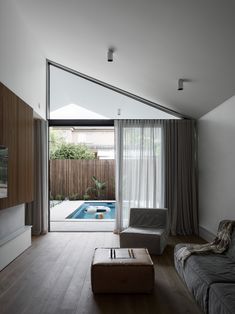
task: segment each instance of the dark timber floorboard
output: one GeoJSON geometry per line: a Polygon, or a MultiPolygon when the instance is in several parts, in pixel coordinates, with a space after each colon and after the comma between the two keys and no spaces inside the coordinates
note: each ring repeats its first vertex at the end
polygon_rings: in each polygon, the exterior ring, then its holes
{"type": "Polygon", "coordinates": [[[173,263],[173,251],[175,243],[184,242],[200,242],[200,239],[192,237],[171,237],[169,243],[162,256],[152,256],[155,267],[155,292],[151,295],[93,295],[91,290],[90,275],[90,264],[95,247],[115,247],[119,246],[118,236],[111,233],[93,233],[50,233],[41,237],[34,238],[31,247],[4,269],[0,273],[0,314],[94,314],[98,313],[111,314],[183,314],[187,313],[198,314],[202,313],[196,304],[193,298],[175,271],[173,263]]]}

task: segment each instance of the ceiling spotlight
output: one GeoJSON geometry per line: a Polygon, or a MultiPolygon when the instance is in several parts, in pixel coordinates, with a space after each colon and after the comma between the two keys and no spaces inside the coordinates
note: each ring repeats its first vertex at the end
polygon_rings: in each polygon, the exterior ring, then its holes
{"type": "Polygon", "coordinates": [[[113,62],[113,57],[114,49],[110,48],[108,49],[107,58],[108,63],[109,62],[113,62]]]}
{"type": "Polygon", "coordinates": [[[184,80],[183,79],[179,79],[178,82],[178,90],[183,90],[183,84],[184,80]]]}

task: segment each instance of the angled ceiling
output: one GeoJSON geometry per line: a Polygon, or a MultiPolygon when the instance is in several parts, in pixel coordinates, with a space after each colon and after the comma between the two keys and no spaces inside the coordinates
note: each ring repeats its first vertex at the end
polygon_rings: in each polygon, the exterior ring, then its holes
{"type": "Polygon", "coordinates": [[[51,60],[145,98],[186,115],[198,118],[234,95],[235,77],[235,39],[234,35],[235,25],[235,0],[176,0],[118,0],[59,0],[11,0],[26,25],[37,39],[47,58],[51,60]],[[106,59],[107,51],[110,46],[115,48],[113,63],[108,63],[106,59]],[[187,79],[183,91],[177,91],[177,82],[179,78],[187,79]]]}

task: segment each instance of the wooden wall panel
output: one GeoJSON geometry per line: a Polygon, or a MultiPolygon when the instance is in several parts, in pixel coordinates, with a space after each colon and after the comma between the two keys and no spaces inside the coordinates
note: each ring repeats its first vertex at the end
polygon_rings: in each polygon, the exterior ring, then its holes
{"type": "Polygon", "coordinates": [[[33,200],[33,169],[32,165],[33,157],[33,110],[11,91],[0,82],[0,119],[1,123],[0,144],[8,147],[8,197],[0,199],[0,209],[9,207],[33,200]]]}
{"type": "Polygon", "coordinates": [[[2,106],[3,100],[3,86],[4,85],[0,84],[0,143],[4,140],[2,139],[3,135],[3,104],[2,106]]]}
{"type": "Polygon", "coordinates": [[[2,96],[1,100],[2,102],[0,105],[2,108],[2,134],[0,144],[6,146],[8,149],[8,197],[6,198],[0,199],[0,208],[4,208],[8,207],[13,206],[17,203],[17,190],[15,187],[17,180],[17,126],[17,99],[14,94],[9,92],[4,85],[2,88],[2,96]]]}
{"type": "Polygon", "coordinates": [[[33,128],[32,109],[28,106],[20,99],[18,98],[17,102],[18,116],[17,123],[18,123],[17,127],[18,131],[17,136],[18,151],[17,164],[17,170],[18,174],[17,178],[18,182],[18,202],[31,202],[33,199],[33,147],[32,143],[33,141],[33,134],[32,132],[33,128]]]}

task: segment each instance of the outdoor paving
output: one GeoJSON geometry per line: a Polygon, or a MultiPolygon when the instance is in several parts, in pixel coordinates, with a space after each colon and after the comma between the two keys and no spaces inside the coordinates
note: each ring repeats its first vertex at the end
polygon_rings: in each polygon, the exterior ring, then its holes
{"type": "Polygon", "coordinates": [[[99,220],[93,219],[95,220],[77,219],[66,219],[66,217],[74,211],[85,202],[83,201],[64,201],[54,206],[50,210],[50,231],[113,231],[114,227],[114,220],[99,220]]]}
{"type": "Polygon", "coordinates": [[[74,211],[85,202],[83,201],[72,201],[66,200],[68,201],[63,201],[60,203],[52,207],[50,211],[50,215],[51,221],[59,220],[63,220],[67,218],[66,217],[74,211]]]}

